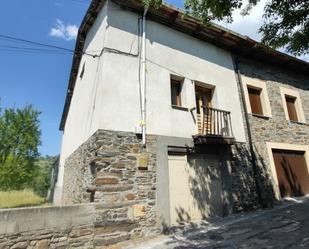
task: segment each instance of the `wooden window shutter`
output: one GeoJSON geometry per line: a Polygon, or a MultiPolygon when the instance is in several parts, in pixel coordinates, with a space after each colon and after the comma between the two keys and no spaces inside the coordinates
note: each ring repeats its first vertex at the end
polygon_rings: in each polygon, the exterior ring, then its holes
{"type": "Polygon", "coordinates": [[[172,105],[179,106],[181,106],[181,82],[176,80],[171,79],[171,101],[172,105]]]}
{"type": "Polygon", "coordinates": [[[296,103],[296,98],[294,97],[285,96],[287,106],[287,110],[289,115],[289,119],[293,121],[298,121],[298,118],[296,110],[295,101],[296,103]]]}
{"type": "Polygon", "coordinates": [[[261,100],[261,89],[257,89],[248,87],[248,91],[249,97],[251,108],[252,114],[254,114],[263,115],[263,110],[261,100]]]}

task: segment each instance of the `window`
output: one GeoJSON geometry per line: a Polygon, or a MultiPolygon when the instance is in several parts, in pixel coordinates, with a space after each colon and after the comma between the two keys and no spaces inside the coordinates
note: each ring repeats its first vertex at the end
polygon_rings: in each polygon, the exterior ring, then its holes
{"type": "Polygon", "coordinates": [[[181,92],[182,82],[179,80],[171,79],[171,101],[172,105],[177,106],[182,106],[181,99],[181,92]]]}
{"type": "Polygon", "coordinates": [[[267,88],[266,82],[267,81],[256,78],[245,76],[243,74],[242,79],[246,105],[248,113],[251,113],[252,115],[256,115],[256,117],[271,118],[272,116],[270,103],[267,88]]]}
{"type": "Polygon", "coordinates": [[[280,87],[281,94],[282,98],[283,107],[286,119],[287,120],[301,123],[305,123],[306,121],[303,110],[301,102],[301,100],[299,92],[294,90],[282,87],[280,87]]]}
{"type": "Polygon", "coordinates": [[[288,115],[289,115],[289,119],[293,121],[298,121],[298,119],[295,105],[296,99],[295,97],[287,96],[285,96],[286,103],[287,107],[288,115]]]}
{"type": "Polygon", "coordinates": [[[85,71],[85,61],[82,68],[82,69],[80,73],[80,79],[82,79],[85,71]]]}
{"type": "Polygon", "coordinates": [[[248,92],[251,109],[252,114],[263,115],[263,111],[261,99],[261,89],[251,88],[253,87],[248,87],[248,92]]]}

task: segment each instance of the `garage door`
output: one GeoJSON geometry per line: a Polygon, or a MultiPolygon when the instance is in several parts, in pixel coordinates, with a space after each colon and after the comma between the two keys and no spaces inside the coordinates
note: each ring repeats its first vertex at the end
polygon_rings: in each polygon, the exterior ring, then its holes
{"type": "Polygon", "coordinates": [[[217,155],[169,155],[169,179],[170,213],[171,225],[176,225],[184,221],[197,221],[207,217],[222,216],[221,180],[218,159],[217,155]]]}
{"type": "Polygon", "coordinates": [[[309,175],[304,154],[304,152],[296,151],[273,150],[273,155],[279,186],[281,197],[285,197],[300,196],[307,194],[309,194],[309,175]]]}

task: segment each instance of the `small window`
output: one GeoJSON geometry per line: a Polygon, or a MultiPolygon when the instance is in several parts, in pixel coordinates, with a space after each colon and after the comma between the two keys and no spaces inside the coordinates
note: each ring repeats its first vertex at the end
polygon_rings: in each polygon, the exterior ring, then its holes
{"type": "Polygon", "coordinates": [[[298,91],[292,89],[281,87],[280,88],[280,89],[282,100],[283,107],[286,120],[301,123],[306,123],[306,119],[304,113],[302,105],[301,97],[298,91]]]}
{"type": "Polygon", "coordinates": [[[181,100],[181,92],[182,82],[178,80],[172,79],[171,80],[171,101],[172,105],[176,106],[180,106],[182,105],[181,100]]]}
{"type": "Polygon", "coordinates": [[[85,71],[85,61],[82,68],[82,69],[80,73],[80,79],[82,79],[85,71]]]}
{"type": "Polygon", "coordinates": [[[287,96],[287,94],[285,97],[289,119],[292,121],[296,121],[296,122],[300,121],[298,119],[296,108],[296,97],[287,96]]]}
{"type": "Polygon", "coordinates": [[[248,88],[248,92],[251,109],[252,114],[263,115],[263,111],[261,99],[261,94],[262,90],[260,89],[249,87],[248,88]]]}

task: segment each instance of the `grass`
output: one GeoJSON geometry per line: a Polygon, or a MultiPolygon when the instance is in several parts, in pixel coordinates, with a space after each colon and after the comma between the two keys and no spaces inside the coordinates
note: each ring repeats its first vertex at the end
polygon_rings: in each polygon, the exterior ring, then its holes
{"type": "Polygon", "coordinates": [[[45,199],[41,197],[36,194],[31,190],[21,190],[17,191],[11,191],[1,192],[0,190],[0,208],[14,208],[18,207],[35,206],[42,204],[46,201],[45,199]]]}

